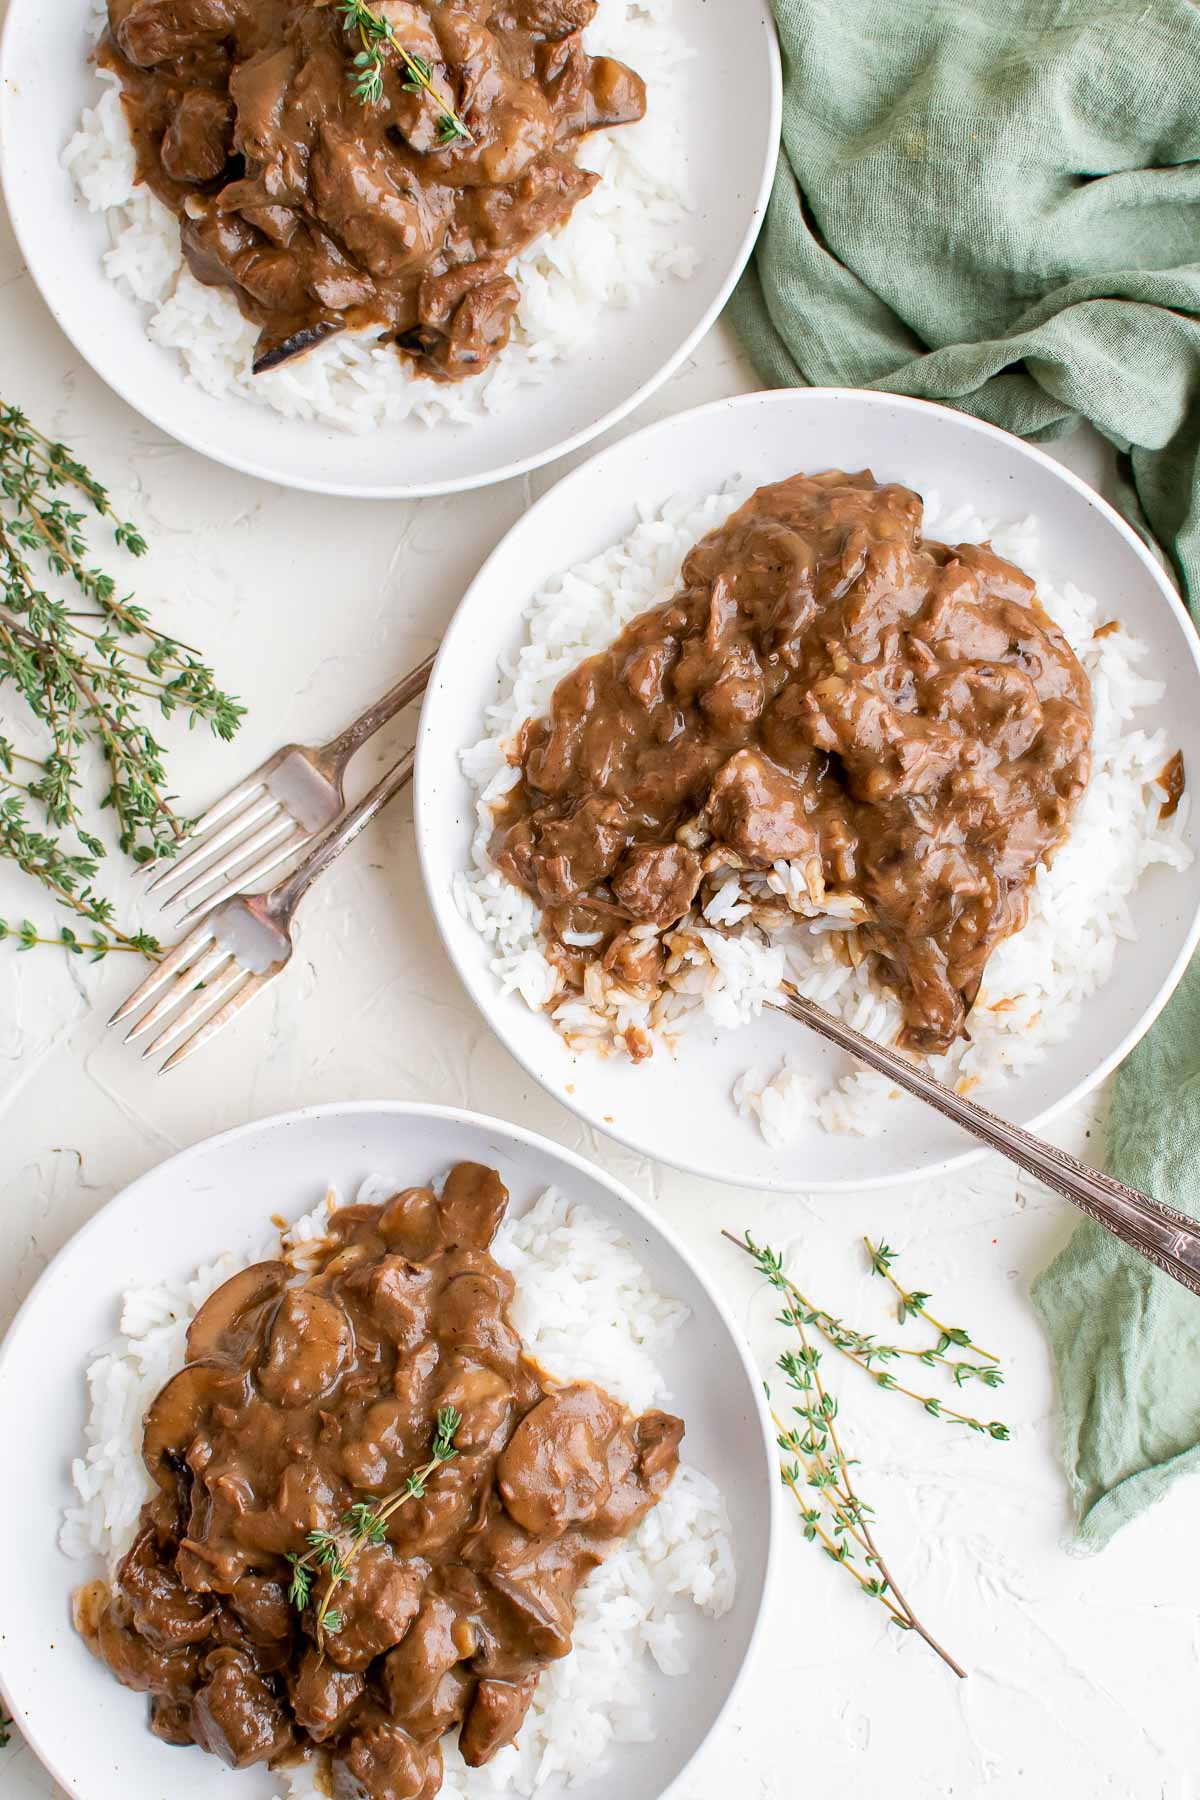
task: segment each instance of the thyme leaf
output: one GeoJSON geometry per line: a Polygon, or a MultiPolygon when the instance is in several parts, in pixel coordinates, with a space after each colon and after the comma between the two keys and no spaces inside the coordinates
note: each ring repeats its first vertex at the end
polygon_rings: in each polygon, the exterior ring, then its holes
{"type": "Polygon", "coordinates": [[[432,67],[425,59],[408,51],[400,42],[389,19],[373,10],[364,0],[336,0],[348,34],[357,35],[361,47],[352,60],[351,82],[354,95],[364,106],[373,107],[383,103],[385,58],[389,53],[395,56],[404,72],[403,91],[429,94],[436,109],[439,147],[445,148],[459,142],[474,144],[474,136],[456,108],[435,83],[432,67]]]}

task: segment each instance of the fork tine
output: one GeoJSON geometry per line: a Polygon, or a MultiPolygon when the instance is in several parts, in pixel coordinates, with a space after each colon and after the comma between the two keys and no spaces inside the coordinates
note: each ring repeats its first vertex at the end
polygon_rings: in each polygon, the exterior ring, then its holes
{"type": "Polygon", "coordinates": [[[214,827],[235,808],[241,806],[263,785],[276,758],[271,758],[210,806],[192,825],[187,837],[197,837],[214,827]]]}
{"type": "Polygon", "coordinates": [[[199,902],[180,920],[182,929],[205,917],[218,905],[234,895],[253,887],[263,880],[273,869],[296,853],[309,839],[311,834],[298,825],[290,835],[252,867],[235,875],[221,888],[199,902]]]}
{"type": "Polygon", "coordinates": [[[282,810],[281,803],[268,793],[263,798],[248,807],[227,824],[199,842],[184,857],[168,862],[163,871],[148,884],[146,893],[194,872],[205,859],[222,850],[236,839],[259,826],[277,811],[282,810]]]}
{"type": "MultiPolygon", "coordinates": [[[[256,857],[283,834],[295,829],[295,823],[288,813],[282,812],[280,816],[253,834],[251,838],[239,843],[211,866],[202,870],[182,888],[165,899],[163,904],[168,907],[183,905],[185,911],[190,910],[196,896],[211,882],[216,881],[250,857],[256,857]]],[[[244,877],[237,876],[236,886],[250,885],[244,877]]],[[[305,837],[310,834],[301,831],[301,836],[305,837]]]]}
{"type": "Polygon", "coordinates": [[[196,994],[194,999],[142,1050],[143,1060],[169,1048],[207,1013],[226,999],[247,973],[243,965],[230,954],[227,961],[221,965],[221,972],[196,994]]]}
{"type": "Polygon", "coordinates": [[[263,990],[273,977],[271,973],[250,975],[244,986],[166,1060],[159,1072],[163,1075],[176,1067],[213,1038],[247,1005],[263,990]]]}
{"type": "Polygon", "coordinates": [[[196,956],[214,936],[211,927],[199,925],[172,949],[165,958],[115,1012],[109,1022],[110,1026],[118,1024],[151,1000],[155,994],[196,956]]]}
{"type": "Polygon", "coordinates": [[[227,960],[229,953],[219,943],[208,950],[179,975],[157,1002],[128,1032],[124,1041],[130,1043],[159,1026],[189,992],[209,979],[227,960]]]}

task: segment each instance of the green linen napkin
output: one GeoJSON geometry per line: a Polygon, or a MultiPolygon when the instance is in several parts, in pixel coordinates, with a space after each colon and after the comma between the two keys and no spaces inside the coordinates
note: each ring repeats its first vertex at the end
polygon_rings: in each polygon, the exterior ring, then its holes
{"type": "MultiPolygon", "coordinates": [[[[1118,448],[1126,514],[1164,549],[1194,612],[1200,612],[1200,10],[1193,0],[837,0],[774,0],[785,64],[783,155],[756,257],[732,303],[732,316],[761,375],[775,385],[841,385],[901,392],[948,403],[1032,439],[1053,438],[1087,419],[1118,448]]],[[[1056,1359],[1063,1446],[1082,1539],[1099,1545],[1186,1469],[1200,1466],[1200,1302],[1086,1222],[1033,1289],[1056,1359]]],[[[1200,1207],[1200,966],[1196,966],[1117,1081],[1107,1156],[1114,1172],[1194,1214],[1200,1207]]]]}

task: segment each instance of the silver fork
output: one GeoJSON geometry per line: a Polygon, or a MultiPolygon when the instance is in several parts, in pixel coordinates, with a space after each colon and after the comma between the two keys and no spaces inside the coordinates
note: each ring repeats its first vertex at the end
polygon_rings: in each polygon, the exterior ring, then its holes
{"type": "Polygon", "coordinates": [[[291,927],[298,904],[316,880],[412,778],[415,753],[410,750],[357,804],[335,830],[328,831],[292,874],[264,893],[227,898],[177,944],[111,1018],[113,1026],[150,1007],[125,1037],[127,1043],[161,1026],[143,1053],[144,1060],[176,1045],[158,1073],[167,1073],[209,1042],[249,1005],[287,965],[293,950],[291,927]]]}
{"type": "Polygon", "coordinates": [[[352,757],[369,738],[425,689],[434,660],[432,654],[405,676],[334,739],[321,746],[285,745],[195,821],[184,841],[195,847],[156,870],[145,891],[163,889],[160,899],[167,908],[182,904],[181,925],[194,924],[230,897],[254,887],[337,819],[344,809],[344,776],[352,757]]]}
{"type": "Polygon", "coordinates": [[[870,1040],[805,998],[790,996],[777,1007],[892,1080],[1059,1193],[1105,1229],[1194,1294],[1200,1295],[1200,1229],[1196,1220],[1105,1173],[1082,1164],[1072,1156],[958,1094],[893,1051],[870,1040]]]}

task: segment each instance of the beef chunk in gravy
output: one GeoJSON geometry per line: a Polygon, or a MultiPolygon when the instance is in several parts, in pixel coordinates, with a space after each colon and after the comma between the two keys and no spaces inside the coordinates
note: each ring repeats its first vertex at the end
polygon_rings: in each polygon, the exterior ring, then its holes
{"type": "Polygon", "coordinates": [[[488,1252],[509,1200],[496,1171],[466,1162],[453,1168],[442,1189],[408,1188],[380,1206],[354,1205],[338,1211],[300,1280],[285,1261],[261,1263],[234,1276],[206,1302],[189,1329],[189,1361],[156,1398],[145,1420],[144,1457],[157,1489],[110,1593],[100,1584],[77,1597],[78,1628],[121,1683],[150,1696],[150,1729],[170,1745],[199,1745],[235,1768],[327,1752],[340,1800],[431,1800],[441,1785],[440,1737],[457,1726],[465,1761],[479,1767],[518,1736],[544,1666],[570,1652],[578,1587],[663,1495],[676,1470],[683,1422],[658,1411],[637,1418],[586,1382],[555,1389],[527,1357],[508,1315],[514,1280],[488,1252]],[[343,1556],[355,1541],[350,1509],[394,1497],[428,1461],[438,1421],[450,1407],[457,1418],[452,1456],[353,1550],[326,1625],[318,1621],[328,1573],[316,1567],[307,1604],[292,1585],[315,1532],[329,1533],[343,1556]]]}
{"type": "Polygon", "coordinates": [[[519,295],[507,264],[542,232],[563,224],[600,178],[576,166],[575,149],[588,132],[642,118],[646,88],[633,70],[584,50],[581,35],[596,11],[596,0],[384,0],[375,9],[394,34],[382,57],[382,92],[366,103],[355,91],[360,38],[348,34],[342,7],[327,0],[109,0],[109,28],[98,57],[119,76],[142,179],[180,220],[184,255],[199,281],[229,288],[246,317],[261,328],[254,367],[271,368],[344,329],[378,328],[426,375],[452,382],[477,374],[507,344],[519,295]],[[428,72],[433,91],[414,85],[402,51],[428,72]]]}
{"type": "Polygon", "coordinates": [[[781,860],[801,866],[810,896],[855,896],[859,939],[901,1001],[909,1047],[941,1052],[960,1035],[993,947],[1025,922],[1030,881],[1063,838],[1090,773],[1090,691],[1087,676],[1024,574],[983,545],[950,546],[921,537],[922,500],[910,489],[832,470],[764,487],[689,553],[676,596],[634,619],[608,649],[587,659],[557,685],[548,715],[526,726],[516,751],[522,778],[497,811],[491,854],[501,869],[540,904],[546,949],[571,988],[581,989],[590,962],[651,987],[664,971],[638,925],[671,926],[731,868],[765,873],[781,860]]]}

